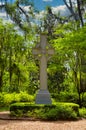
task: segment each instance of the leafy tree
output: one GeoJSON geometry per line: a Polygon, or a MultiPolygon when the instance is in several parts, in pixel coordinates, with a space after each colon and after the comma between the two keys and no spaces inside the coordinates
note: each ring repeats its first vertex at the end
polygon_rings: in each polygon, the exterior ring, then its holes
{"type": "MultiPolygon", "coordinates": [[[[4,91],[11,92],[15,91],[18,92],[21,90],[25,90],[27,91],[31,90],[29,88],[31,81],[32,78],[31,73],[36,73],[36,70],[34,69],[37,69],[34,62],[32,55],[32,48],[33,44],[32,43],[32,39],[34,42],[35,38],[34,35],[30,34],[26,41],[24,37],[19,34],[21,32],[17,32],[17,31],[14,26],[15,25],[5,23],[5,25],[1,20],[0,27],[0,60],[0,80],[0,91],[4,91]]],[[[32,89],[33,89],[35,85],[34,85],[32,89]]]]}
{"type": "Polygon", "coordinates": [[[34,16],[35,18],[34,11],[35,11],[33,6],[33,2],[30,1],[32,0],[16,0],[12,2],[10,2],[7,0],[5,2],[4,0],[4,5],[2,1],[2,3],[0,7],[0,8],[4,8],[7,14],[7,17],[11,17],[10,18],[13,22],[14,23],[22,30],[25,35],[26,38],[27,33],[32,33],[34,30],[30,28],[34,25],[30,24],[32,23],[33,20],[34,22],[34,16]]]}
{"type": "MultiPolygon", "coordinates": [[[[69,74],[70,71],[72,71],[72,80],[74,83],[77,89],[77,91],[79,95],[79,103],[81,106],[81,97],[82,91],[81,90],[83,86],[82,85],[82,81],[84,77],[83,77],[83,73],[82,68],[83,68],[82,64],[81,60],[82,62],[83,55],[85,59],[86,52],[85,51],[86,47],[85,43],[86,41],[85,36],[86,38],[85,34],[86,36],[85,30],[86,32],[86,28],[85,25],[82,29],[78,29],[78,32],[77,30],[69,33],[69,32],[65,34],[66,33],[64,32],[62,33],[66,35],[63,37],[65,38],[59,38],[55,40],[54,41],[55,44],[54,45],[56,49],[63,59],[63,63],[66,68],[67,68],[69,74]]],[[[83,92],[85,92],[85,88],[84,90],[83,92]]]]}
{"type": "Polygon", "coordinates": [[[43,20],[41,21],[43,22],[42,25],[44,29],[43,31],[47,31],[47,32],[50,37],[53,37],[54,29],[54,28],[60,24],[62,25],[66,23],[66,22],[69,20],[65,17],[60,16],[59,11],[57,15],[53,13],[52,8],[48,6],[47,5],[46,12],[46,13],[43,20]]]}

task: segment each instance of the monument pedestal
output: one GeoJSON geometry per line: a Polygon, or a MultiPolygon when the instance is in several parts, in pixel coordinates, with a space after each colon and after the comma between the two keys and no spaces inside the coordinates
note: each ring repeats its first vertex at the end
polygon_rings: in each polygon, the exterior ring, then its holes
{"type": "Polygon", "coordinates": [[[36,97],[36,104],[52,104],[52,103],[49,91],[47,89],[45,90],[40,89],[37,94],[36,97]]]}

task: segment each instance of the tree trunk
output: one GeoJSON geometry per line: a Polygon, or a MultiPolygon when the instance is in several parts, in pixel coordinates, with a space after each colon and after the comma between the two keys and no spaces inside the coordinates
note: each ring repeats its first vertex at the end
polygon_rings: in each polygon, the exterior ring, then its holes
{"type": "Polygon", "coordinates": [[[78,0],[77,1],[78,13],[80,21],[82,26],[84,26],[83,17],[82,19],[82,14],[80,6],[80,1],[78,0]]]}
{"type": "Polygon", "coordinates": [[[69,1],[69,5],[66,0],[63,0],[66,6],[69,10],[71,14],[74,18],[74,19],[77,23],[78,19],[77,13],[75,13],[72,5],[72,1],[70,0],[69,1]]]}
{"type": "Polygon", "coordinates": [[[77,0],[77,7],[78,13],[74,11],[73,3],[72,0],[69,0],[69,4],[66,0],[63,0],[65,4],[74,18],[76,22],[77,22],[79,19],[82,26],[84,25],[82,14],[81,10],[82,12],[81,7],[80,0],[77,0]]]}
{"type": "Polygon", "coordinates": [[[12,86],[11,87],[12,76],[12,58],[11,60],[12,52],[11,48],[10,46],[10,50],[9,63],[9,75],[10,77],[9,82],[11,88],[12,86]]]}

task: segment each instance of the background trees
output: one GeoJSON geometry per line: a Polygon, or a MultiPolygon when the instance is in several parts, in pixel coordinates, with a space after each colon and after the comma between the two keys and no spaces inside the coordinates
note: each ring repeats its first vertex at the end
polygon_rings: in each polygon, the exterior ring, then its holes
{"type": "Polygon", "coordinates": [[[71,14],[70,18],[71,17],[73,17],[76,22],[79,22],[83,27],[84,23],[84,19],[85,11],[86,1],[84,0],[78,0],[72,1],[74,0],[70,0],[66,1],[68,0],[63,0],[65,4],[69,10],[71,14]]]}
{"type": "Polygon", "coordinates": [[[19,34],[18,33],[16,29],[15,29],[13,25],[9,24],[3,24],[1,20],[0,27],[0,59],[0,91],[14,92],[13,91],[19,92],[20,90],[24,90],[29,86],[30,80],[30,71],[34,70],[33,71],[34,74],[35,68],[35,64],[31,58],[32,58],[31,53],[31,46],[33,46],[30,40],[31,39],[32,39],[30,35],[29,40],[29,41],[26,41],[24,37],[19,34]]]}
{"type": "MultiPolygon", "coordinates": [[[[71,89],[69,89],[69,91],[72,90],[73,92],[76,91],[78,92],[79,96],[79,103],[81,106],[81,100],[84,100],[81,97],[86,90],[85,85],[85,64],[84,62],[82,65],[83,59],[85,63],[85,55],[86,55],[85,50],[86,48],[85,43],[86,41],[85,36],[86,38],[85,34],[86,28],[85,26],[81,29],[79,29],[75,31],[75,30],[69,33],[65,34],[64,38],[59,38],[55,40],[54,41],[55,45],[54,43],[56,50],[57,48],[58,53],[60,53],[60,54],[63,59],[63,64],[66,68],[67,70],[65,74],[67,81],[65,85],[70,84],[69,86],[70,86],[71,89]],[[71,88],[72,86],[72,82],[74,85],[75,89],[73,88],[71,88]],[[70,76],[70,82],[68,82],[69,78],[70,76]],[[83,69],[83,64],[84,64],[84,68],[83,69]],[[84,83],[84,85],[82,84],[84,83]],[[83,81],[84,79],[84,82],[83,81]]],[[[64,83],[63,84],[64,86],[64,83]]]]}
{"type": "Polygon", "coordinates": [[[73,2],[72,0],[69,0],[69,2],[65,0],[64,1],[65,4],[70,11],[70,16],[64,17],[64,18],[59,15],[55,15],[52,11],[52,8],[48,7],[47,8],[46,13],[39,26],[35,18],[36,16],[35,11],[31,3],[26,0],[25,1],[21,0],[19,1],[15,1],[15,3],[7,3],[7,2],[0,7],[5,7],[5,9],[8,15],[9,15],[13,22],[13,24],[9,24],[5,23],[2,21],[0,21],[0,91],[13,92],[27,91],[29,93],[33,94],[39,87],[39,63],[33,59],[32,52],[32,48],[39,40],[39,34],[36,38],[36,34],[37,34],[43,31],[46,31],[48,36],[48,40],[49,44],[53,46],[55,49],[55,54],[52,58],[48,63],[48,70],[47,68],[48,76],[48,86],[51,93],[59,95],[62,94],[66,96],[71,93],[71,97],[73,100],[73,92],[76,96],[78,92],[78,98],[76,102],[78,102],[81,106],[82,104],[82,100],[85,100],[84,96],[86,91],[86,61],[85,63],[86,57],[86,44],[85,46],[86,41],[85,37],[86,37],[85,14],[85,1],[78,0],[73,2]],[[28,9],[28,10],[25,9],[25,5],[27,5],[28,9]],[[23,7],[21,6],[24,5],[23,7]]]}

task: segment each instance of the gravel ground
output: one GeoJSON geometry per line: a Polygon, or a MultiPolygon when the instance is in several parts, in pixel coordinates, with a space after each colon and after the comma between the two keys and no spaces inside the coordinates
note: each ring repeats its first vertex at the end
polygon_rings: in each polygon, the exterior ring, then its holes
{"type": "Polygon", "coordinates": [[[0,130],[86,130],[86,121],[84,118],[83,120],[75,121],[57,121],[51,122],[37,121],[27,121],[13,120],[0,120],[0,130]]]}
{"type": "Polygon", "coordinates": [[[23,120],[14,120],[10,118],[9,113],[10,112],[0,112],[0,130],[86,130],[86,119],[84,119],[76,121],[51,121],[53,122],[46,121],[28,120],[30,119],[26,120],[25,119],[23,120]]]}

